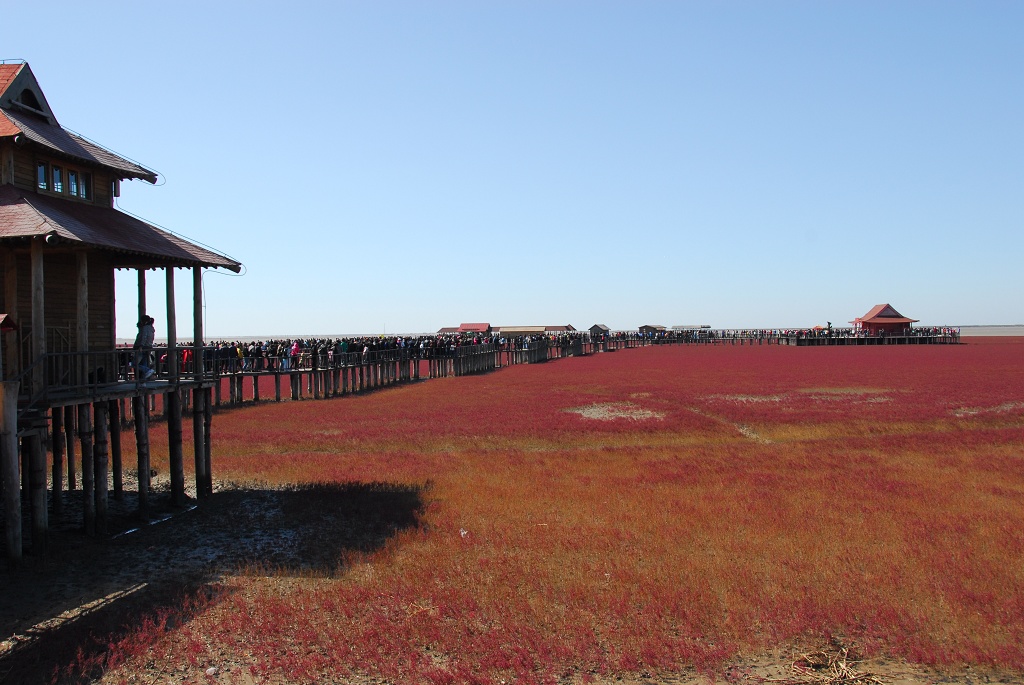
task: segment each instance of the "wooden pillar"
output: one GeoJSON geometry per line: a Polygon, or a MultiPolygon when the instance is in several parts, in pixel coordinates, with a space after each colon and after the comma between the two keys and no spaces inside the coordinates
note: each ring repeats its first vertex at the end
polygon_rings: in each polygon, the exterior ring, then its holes
{"type": "Polygon", "coordinates": [[[168,432],[171,492],[172,503],[176,506],[183,506],[187,503],[184,487],[184,469],[182,445],[182,417],[180,395],[176,392],[167,394],[168,403],[167,424],[168,432]]]}
{"type": "MultiPolygon", "coordinates": [[[[197,497],[204,497],[212,494],[212,477],[208,470],[209,465],[206,418],[209,395],[200,383],[203,379],[203,338],[204,334],[202,312],[202,267],[193,267],[193,353],[195,386],[193,390],[193,438],[196,486],[197,497]]],[[[258,400],[258,384],[256,384],[257,391],[254,398],[258,400]]],[[[254,384],[259,379],[254,378],[254,384]]]]}
{"type": "Polygon", "coordinates": [[[165,395],[165,412],[167,420],[172,504],[176,506],[184,506],[186,502],[184,486],[184,463],[182,443],[182,422],[181,399],[177,382],[178,378],[175,292],[174,287],[174,268],[169,265],[166,269],[166,281],[168,366],[168,372],[172,385],[172,390],[165,395]]]}
{"type": "Polygon", "coordinates": [[[137,277],[138,287],[137,285],[138,294],[137,298],[138,302],[138,314],[137,321],[141,321],[143,317],[147,314],[146,289],[146,269],[139,269],[137,273],[137,277]]]}
{"type": "MultiPolygon", "coordinates": [[[[33,362],[42,358],[46,352],[46,338],[44,308],[43,238],[39,236],[31,240],[31,300],[32,304],[31,319],[31,338],[32,358],[33,362]]],[[[31,393],[35,395],[43,391],[45,384],[45,375],[43,367],[37,367],[37,371],[32,376],[32,384],[31,393]]]]}
{"type": "Polygon", "coordinates": [[[51,479],[53,508],[55,513],[61,512],[63,507],[64,461],[65,448],[64,450],[65,438],[63,428],[63,407],[54,407],[51,411],[51,430],[52,470],[51,479]]]}
{"type": "MultiPolygon", "coordinates": [[[[12,249],[7,249],[5,253],[4,268],[4,300],[6,313],[10,315],[14,321],[19,321],[17,289],[18,273],[16,255],[12,249]]],[[[6,356],[4,364],[8,379],[16,377],[20,371],[20,354],[19,331],[11,331],[2,334],[4,338],[4,344],[6,356]]]]}
{"type": "Polygon", "coordinates": [[[176,311],[174,285],[174,268],[169,266],[165,270],[166,277],[167,329],[167,351],[168,376],[174,388],[178,387],[176,382],[179,377],[179,359],[177,347],[176,316],[176,311]]]}
{"type": "Polygon", "coordinates": [[[81,450],[83,501],[83,516],[85,529],[88,536],[94,536],[96,531],[96,508],[94,496],[95,481],[94,476],[94,462],[92,422],[89,403],[77,405],[78,413],[77,427],[81,450]]]}
{"type": "Polygon", "coordinates": [[[21,560],[23,551],[22,528],[22,504],[19,477],[19,456],[17,432],[17,401],[19,389],[19,381],[5,381],[0,384],[0,469],[2,473],[6,556],[13,564],[21,560]]]}
{"type": "Polygon", "coordinates": [[[207,471],[205,424],[206,408],[206,390],[198,385],[193,389],[193,438],[195,469],[196,492],[198,497],[204,497],[213,493],[207,491],[210,475],[207,471]]]}
{"type": "Polygon", "coordinates": [[[94,418],[94,492],[96,508],[96,534],[102,534],[106,532],[106,528],[108,504],[109,463],[108,440],[109,435],[108,406],[108,401],[100,401],[95,403],[93,408],[94,418]]]}
{"type": "Polygon", "coordinates": [[[212,461],[212,439],[211,435],[213,414],[211,402],[211,391],[205,388],[204,409],[204,414],[203,418],[204,428],[204,437],[205,443],[203,452],[205,460],[205,468],[206,480],[204,490],[206,494],[212,496],[213,492],[212,461]]]}
{"type": "Polygon", "coordinates": [[[151,472],[150,459],[150,448],[148,426],[148,409],[144,396],[137,396],[132,398],[137,453],[138,473],[138,514],[141,520],[148,520],[149,514],[149,496],[151,472]]]}
{"type": "Polygon", "coordinates": [[[279,370],[275,372],[274,381],[275,379],[275,401],[280,403],[281,399],[281,374],[279,370]]]}
{"type": "Polygon", "coordinates": [[[123,498],[123,467],[121,433],[121,420],[120,403],[116,400],[109,400],[108,405],[108,421],[110,440],[110,451],[113,491],[113,499],[120,502],[123,498]]]}
{"type": "Polygon", "coordinates": [[[73,492],[77,487],[77,473],[75,455],[75,406],[67,406],[63,408],[64,420],[63,419],[64,436],[64,444],[66,448],[66,457],[68,486],[68,490],[73,492]]]}

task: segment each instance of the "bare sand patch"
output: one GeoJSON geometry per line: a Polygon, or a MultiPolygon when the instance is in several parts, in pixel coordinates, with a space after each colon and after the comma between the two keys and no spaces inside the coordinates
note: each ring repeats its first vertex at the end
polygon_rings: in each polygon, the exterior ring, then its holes
{"type": "Polygon", "coordinates": [[[962,418],[986,414],[992,414],[1007,413],[1022,409],[1024,409],[1024,401],[1010,401],[991,407],[963,407],[951,410],[951,413],[958,418],[962,418]]]}
{"type": "Polygon", "coordinates": [[[596,403],[582,407],[570,408],[563,411],[570,413],[576,413],[586,419],[604,421],[609,421],[619,419],[626,419],[635,421],[652,420],[662,420],[665,414],[642,408],[630,402],[611,402],[609,403],[596,403]]]}

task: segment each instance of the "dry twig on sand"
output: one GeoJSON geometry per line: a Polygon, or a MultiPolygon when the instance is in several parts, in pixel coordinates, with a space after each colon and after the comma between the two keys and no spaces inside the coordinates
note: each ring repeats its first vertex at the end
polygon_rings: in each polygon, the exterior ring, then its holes
{"type": "Polygon", "coordinates": [[[793,663],[792,668],[794,678],[786,681],[795,685],[799,684],[834,685],[885,685],[882,680],[870,673],[858,671],[852,667],[858,662],[849,660],[849,649],[842,646],[837,653],[822,650],[803,655],[793,663]]]}

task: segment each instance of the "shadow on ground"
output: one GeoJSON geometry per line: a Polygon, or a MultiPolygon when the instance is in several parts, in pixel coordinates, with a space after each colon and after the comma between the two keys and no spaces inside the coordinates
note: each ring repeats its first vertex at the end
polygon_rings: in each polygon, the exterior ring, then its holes
{"type": "Polygon", "coordinates": [[[46,557],[28,557],[19,568],[0,571],[4,584],[0,599],[0,683],[52,683],[55,673],[76,660],[80,648],[88,656],[100,656],[110,640],[143,617],[161,613],[177,624],[188,620],[185,597],[203,596],[205,602],[218,601],[222,574],[257,569],[283,576],[335,576],[345,572],[341,562],[349,551],[370,552],[380,548],[398,531],[417,526],[423,503],[422,488],[398,485],[353,483],[276,489],[225,489],[195,506],[175,510],[166,505],[166,494],[156,499],[160,518],[139,527],[130,494],[111,513],[106,537],[89,540],[74,523],[76,493],[70,493],[61,520],[66,524],[51,530],[46,557]]]}

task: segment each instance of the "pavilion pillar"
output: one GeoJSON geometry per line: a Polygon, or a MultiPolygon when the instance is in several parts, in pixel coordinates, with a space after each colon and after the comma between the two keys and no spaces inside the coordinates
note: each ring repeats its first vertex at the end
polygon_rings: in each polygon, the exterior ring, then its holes
{"type": "Polygon", "coordinates": [[[94,491],[96,506],[96,532],[102,534],[106,532],[106,528],[108,505],[108,488],[109,476],[108,401],[100,401],[95,403],[93,408],[94,418],[94,491]]]}
{"type": "Polygon", "coordinates": [[[77,484],[77,479],[75,453],[75,407],[70,405],[63,408],[64,443],[66,450],[66,456],[68,483],[68,491],[76,490],[77,484]]]}
{"type": "MultiPolygon", "coordinates": [[[[22,438],[25,459],[23,467],[28,469],[28,474],[23,473],[23,481],[27,479],[31,513],[33,539],[32,544],[33,550],[38,553],[45,551],[48,511],[46,485],[46,452],[40,434],[35,430],[22,438]]],[[[31,284],[32,320],[31,341],[33,363],[46,355],[46,339],[44,297],[45,287],[43,249],[44,241],[42,235],[31,240],[30,252],[31,268],[31,284]]],[[[45,366],[39,366],[31,379],[31,394],[36,397],[45,390],[45,366]]]]}
{"type": "Polygon", "coordinates": [[[149,516],[149,495],[151,474],[148,423],[149,412],[145,395],[140,395],[132,398],[132,404],[135,429],[138,469],[138,517],[145,522],[149,516]]]}
{"type": "Polygon", "coordinates": [[[81,449],[83,504],[83,515],[85,528],[87,536],[94,536],[96,532],[96,510],[95,491],[93,437],[92,421],[89,402],[77,405],[78,415],[77,426],[81,449]]]}
{"type": "MultiPolygon", "coordinates": [[[[193,436],[196,488],[198,498],[212,495],[212,477],[209,470],[210,466],[206,435],[206,419],[208,396],[202,385],[203,377],[203,330],[202,307],[202,268],[197,266],[193,268],[193,349],[194,371],[193,408],[193,436]]],[[[258,376],[254,375],[254,388],[258,388],[258,376]]]]}
{"type": "Polygon", "coordinates": [[[53,407],[51,417],[52,467],[51,483],[52,487],[52,498],[54,513],[62,512],[63,499],[62,495],[64,479],[64,473],[65,437],[63,427],[63,419],[64,413],[62,407],[53,407]]]}
{"type": "MultiPolygon", "coordinates": [[[[43,240],[40,235],[31,241],[31,300],[32,304],[31,321],[31,334],[32,362],[42,359],[46,352],[46,338],[44,308],[44,285],[43,240]]],[[[31,392],[33,396],[41,393],[45,386],[45,376],[43,367],[39,367],[37,372],[33,373],[31,392]]]]}
{"type": "MultiPolygon", "coordinates": [[[[4,304],[6,313],[20,326],[17,291],[18,273],[16,254],[13,249],[9,249],[5,251],[4,268],[4,304]]],[[[19,333],[15,330],[2,333],[5,350],[5,361],[6,378],[15,378],[20,371],[20,356],[19,333]]]]}
{"type": "Polygon", "coordinates": [[[172,503],[177,506],[183,506],[187,503],[184,488],[184,471],[182,441],[182,424],[181,399],[178,390],[178,381],[175,295],[174,286],[174,266],[167,266],[166,272],[167,326],[168,368],[171,390],[165,396],[168,431],[171,490],[172,503]]]}
{"type": "Polygon", "coordinates": [[[120,404],[118,400],[108,400],[108,422],[110,441],[111,472],[113,488],[113,498],[118,501],[123,500],[123,466],[121,432],[121,415],[120,404]]]}

